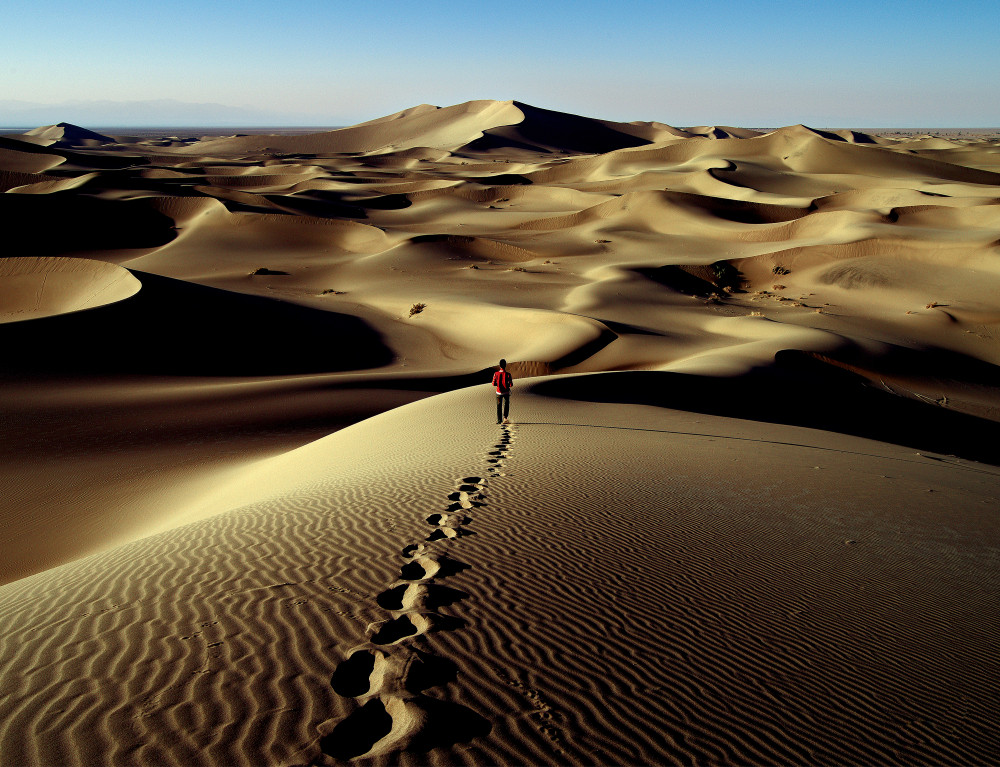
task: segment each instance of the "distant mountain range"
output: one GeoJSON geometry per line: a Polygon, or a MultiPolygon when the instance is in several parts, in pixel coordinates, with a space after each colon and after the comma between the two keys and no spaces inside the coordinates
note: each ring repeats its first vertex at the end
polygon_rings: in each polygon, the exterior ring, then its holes
{"type": "Polygon", "coordinates": [[[77,100],[48,104],[16,100],[0,100],[0,128],[27,127],[65,122],[98,127],[191,126],[231,126],[328,125],[330,120],[317,115],[276,112],[211,103],[197,103],[166,99],[136,101],[77,100]]]}

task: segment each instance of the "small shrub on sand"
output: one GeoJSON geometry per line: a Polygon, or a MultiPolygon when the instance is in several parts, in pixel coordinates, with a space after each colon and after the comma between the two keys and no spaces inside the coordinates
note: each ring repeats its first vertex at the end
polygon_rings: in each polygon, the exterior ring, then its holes
{"type": "Polygon", "coordinates": [[[925,308],[930,309],[940,306],[939,302],[933,301],[929,303],[928,303],[925,308]]]}
{"type": "Polygon", "coordinates": [[[772,268],[772,273],[776,275],[786,275],[790,273],[790,270],[786,268],[779,265],[777,265],[772,268]]]}
{"type": "Polygon", "coordinates": [[[322,291],[321,295],[340,295],[344,293],[344,291],[333,289],[326,289],[322,291]]]}
{"type": "Polygon", "coordinates": [[[731,288],[733,293],[741,287],[742,275],[733,265],[726,261],[718,261],[710,265],[710,267],[714,280],[715,286],[720,289],[731,288]]]}
{"type": "Polygon", "coordinates": [[[411,306],[409,313],[410,318],[411,317],[423,311],[426,307],[426,303],[416,303],[411,306]]]}
{"type": "Polygon", "coordinates": [[[774,284],[772,287],[773,290],[783,290],[787,287],[786,286],[781,284],[774,284]]]}

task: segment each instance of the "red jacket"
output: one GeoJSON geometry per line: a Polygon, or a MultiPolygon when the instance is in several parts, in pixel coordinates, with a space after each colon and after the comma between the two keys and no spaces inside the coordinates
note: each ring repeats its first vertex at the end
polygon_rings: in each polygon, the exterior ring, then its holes
{"type": "Polygon", "coordinates": [[[512,376],[507,370],[499,370],[494,373],[492,382],[495,388],[497,394],[504,394],[509,393],[512,383],[512,376]]]}

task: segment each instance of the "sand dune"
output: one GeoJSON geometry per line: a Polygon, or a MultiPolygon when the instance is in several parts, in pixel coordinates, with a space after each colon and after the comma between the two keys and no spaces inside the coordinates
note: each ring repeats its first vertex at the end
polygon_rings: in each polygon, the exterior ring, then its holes
{"type": "Polygon", "coordinates": [[[994,629],[1000,429],[1000,149],[995,138],[914,136],[790,126],[771,131],[600,120],[503,100],[440,107],[422,105],[341,130],[303,135],[112,137],[63,123],[0,139],[0,205],[9,244],[0,263],[0,455],[0,615],[0,750],[5,764],[824,764],[988,764],[1000,750],[994,629]],[[511,360],[513,424],[496,426],[489,377],[500,356],[511,360]]]}
{"type": "Polygon", "coordinates": [[[0,160],[5,173],[33,174],[48,170],[64,162],[64,158],[60,156],[43,152],[28,151],[28,146],[22,142],[6,141],[0,141],[0,160]]]}
{"type": "Polygon", "coordinates": [[[0,263],[0,278],[4,286],[4,302],[0,310],[0,322],[11,322],[85,310],[127,299],[140,289],[140,283],[128,270],[105,262],[63,258],[6,257],[0,263]]]}
{"type": "Polygon", "coordinates": [[[261,502],[9,585],[3,589],[9,638],[2,660],[7,700],[4,752],[19,763],[337,763],[360,756],[368,764],[422,764],[435,757],[466,763],[661,763],[694,760],[746,763],[948,763],[988,761],[996,745],[990,679],[966,659],[996,657],[991,627],[983,622],[995,577],[986,554],[998,542],[990,515],[998,474],[994,467],[801,427],[779,427],[638,405],[598,405],[521,393],[519,424],[504,430],[453,415],[489,406],[488,394],[468,389],[375,418],[246,472],[230,500],[257,493],[261,502]],[[436,449],[413,452],[411,432],[436,449]],[[63,725],[34,732],[44,720],[63,725]]]}
{"type": "Polygon", "coordinates": [[[41,145],[50,146],[83,147],[96,147],[116,143],[114,138],[68,123],[64,122],[49,126],[43,126],[29,131],[19,137],[23,140],[36,141],[41,145]]]}

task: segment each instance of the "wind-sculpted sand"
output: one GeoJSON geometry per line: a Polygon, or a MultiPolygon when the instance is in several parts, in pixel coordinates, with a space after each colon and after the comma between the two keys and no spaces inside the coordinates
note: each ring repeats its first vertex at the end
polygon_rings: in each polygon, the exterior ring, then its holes
{"type": "Polygon", "coordinates": [[[480,101],[441,109],[424,105],[347,129],[307,135],[117,137],[62,124],[0,139],[0,185],[8,248],[0,262],[2,549],[0,559],[0,762],[13,765],[258,764],[985,764],[999,752],[997,611],[1000,465],[1000,144],[993,138],[895,137],[797,126],[770,131],[600,121],[508,102],[480,101]],[[510,425],[495,425],[491,370],[505,356],[515,379],[510,425]]]}

